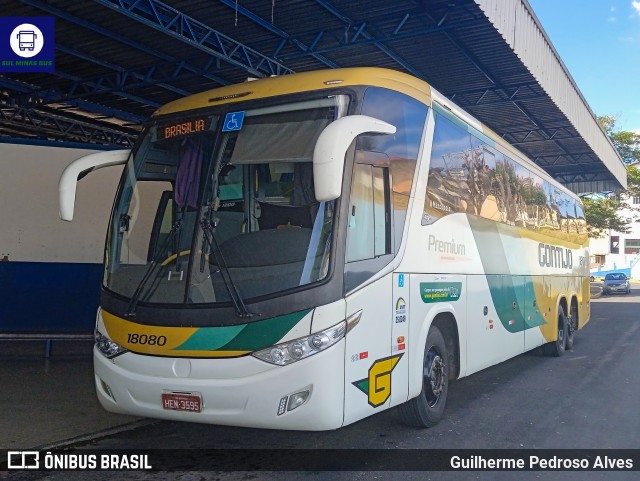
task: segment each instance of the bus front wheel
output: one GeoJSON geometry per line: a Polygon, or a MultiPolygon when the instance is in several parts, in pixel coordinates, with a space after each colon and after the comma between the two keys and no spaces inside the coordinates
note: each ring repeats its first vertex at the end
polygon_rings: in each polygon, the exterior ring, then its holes
{"type": "Polygon", "coordinates": [[[433,325],[429,331],[426,342],[423,359],[423,377],[422,390],[418,396],[399,406],[400,416],[403,422],[411,426],[428,428],[434,426],[442,419],[448,392],[448,369],[446,363],[448,356],[447,346],[440,329],[433,325]]]}

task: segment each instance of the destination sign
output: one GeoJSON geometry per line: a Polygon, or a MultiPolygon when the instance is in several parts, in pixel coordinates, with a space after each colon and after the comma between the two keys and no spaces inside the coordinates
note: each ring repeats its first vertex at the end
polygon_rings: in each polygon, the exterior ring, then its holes
{"type": "Polygon", "coordinates": [[[162,125],[158,126],[158,139],[166,139],[198,133],[209,129],[211,121],[211,117],[205,117],[189,120],[185,120],[167,125],[162,125]]]}

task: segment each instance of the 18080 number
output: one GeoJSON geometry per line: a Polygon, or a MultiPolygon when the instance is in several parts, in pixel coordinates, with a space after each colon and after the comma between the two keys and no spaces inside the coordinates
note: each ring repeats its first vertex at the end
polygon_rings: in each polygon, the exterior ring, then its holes
{"type": "Polygon", "coordinates": [[[145,334],[129,333],[127,336],[127,342],[131,344],[136,344],[164,346],[166,344],[167,340],[166,336],[147,335],[145,334]]]}

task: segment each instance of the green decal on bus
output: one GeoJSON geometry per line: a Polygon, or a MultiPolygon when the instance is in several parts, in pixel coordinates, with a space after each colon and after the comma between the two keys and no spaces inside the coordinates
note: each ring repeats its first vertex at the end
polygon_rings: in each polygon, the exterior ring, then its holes
{"type": "Polygon", "coordinates": [[[462,282],[431,282],[429,283],[420,283],[420,293],[423,303],[430,303],[452,301],[457,301],[460,297],[462,282]]]}

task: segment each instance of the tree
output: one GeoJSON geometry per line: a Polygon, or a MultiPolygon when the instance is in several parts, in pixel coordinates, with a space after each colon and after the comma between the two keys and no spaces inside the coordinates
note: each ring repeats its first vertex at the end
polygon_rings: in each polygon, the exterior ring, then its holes
{"type": "Polygon", "coordinates": [[[637,197],[640,196],[640,164],[633,166],[627,166],[627,194],[632,197],[635,196],[637,197]]]}
{"type": "Polygon", "coordinates": [[[612,116],[600,116],[598,122],[609,137],[612,143],[627,166],[627,188],[614,198],[607,195],[588,196],[583,198],[583,202],[585,209],[585,216],[590,237],[599,237],[609,229],[624,233],[629,232],[630,219],[620,217],[620,209],[638,210],[629,205],[625,200],[640,195],[640,156],[640,135],[626,131],[616,130],[616,118],[612,116]]]}
{"type": "Polygon", "coordinates": [[[588,233],[590,237],[599,237],[606,233],[609,229],[623,233],[629,232],[629,220],[620,217],[619,212],[622,202],[605,196],[591,197],[585,197],[582,199],[584,207],[588,233]]]}
{"type": "Polygon", "coordinates": [[[611,116],[599,116],[598,121],[601,126],[610,139],[625,164],[640,162],[640,135],[633,132],[619,130],[615,130],[616,117],[611,116]]]}

